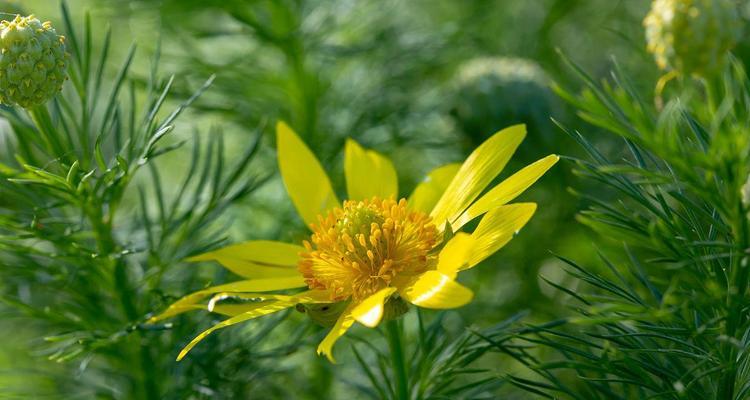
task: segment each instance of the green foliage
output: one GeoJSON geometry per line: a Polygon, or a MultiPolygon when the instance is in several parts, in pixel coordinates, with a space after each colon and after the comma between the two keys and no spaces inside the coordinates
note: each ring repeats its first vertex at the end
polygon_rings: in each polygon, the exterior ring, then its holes
{"type": "MultiPolygon", "coordinates": [[[[579,96],[561,89],[560,94],[578,107],[580,116],[594,125],[621,137],[629,153],[621,162],[604,155],[579,133],[571,133],[588,152],[589,161],[577,160],[578,172],[610,189],[611,198],[584,194],[591,206],[579,219],[603,236],[622,242],[624,251],[601,254],[604,270],[586,268],[564,257],[569,273],[586,286],[585,290],[574,290],[552,283],[570,296],[573,316],[561,321],[562,327],[530,327],[518,336],[518,341],[556,352],[554,359],[542,359],[521,352],[513,356],[540,375],[543,380],[513,379],[516,385],[549,398],[594,399],[743,399],[750,391],[746,350],[750,324],[747,314],[748,288],[748,209],[741,199],[741,189],[750,171],[750,144],[745,127],[750,113],[747,78],[739,64],[735,62],[718,82],[684,80],[672,99],[660,110],[639,97],[621,72],[614,73],[612,82],[597,84],[577,66],[572,65],[587,87],[579,96]],[[575,374],[575,382],[564,379],[567,372],[575,374]]],[[[497,351],[509,351],[505,345],[489,342],[497,351]]]]}
{"type": "MultiPolygon", "coordinates": [[[[192,156],[184,171],[181,185],[164,185],[157,160],[179,150],[186,140],[170,140],[180,115],[212,83],[210,78],[194,95],[168,113],[163,112],[174,78],[162,80],[157,77],[156,60],[142,100],[129,76],[136,49],[131,47],[112,80],[105,72],[113,37],[107,32],[96,53],[88,15],[83,32],[74,29],[66,6],[61,7],[72,58],[70,71],[71,85],[63,96],[55,97],[49,104],[26,112],[6,106],[0,112],[9,123],[13,136],[7,144],[8,159],[0,165],[0,269],[3,283],[0,298],[10,311],[8,316],[45,334],[44,343],[34,343],[34,352],[52,362],[75,364],[65,373],[109,377],[104,381],[75,385],[60,376],[55,394],[86,397],[119,398],[185,398],[196,391],[193,382],[175,382],[168,379],[173,353],[188,333],[179,329],[172,335],[162,336],[158,330],[169,329],[170,325],[148,326],[143,324],[149,312],[171,300],[162,293],[164,278],[184,257],[204,250],[224,239],[223,226],[215,223],[227,207],[255,190],[268,176],[246,171],[259,146],[256,139],[233,165],[226,165],[222,135],[217,131],[210,132],[207,146],[201,146],[200,134],[194,134],[192,156]]],[[[42,388],[31,385],[18,389],[17,396],[42,396],[42,388]]],[[[206,377],[204,386],[223,385],[218,369],[213,377],[206,377]]],[[[196,274],[186,274],[183,284],[190,285],[196,274]]],[[[39,369],[49,369],[40,360],[39,369]]]]}
{"type": "Polygon", "coordinates": [[[428,322],[422,311],[418,311],[415,332],[405,331],[406,319],[402,324],[392,320],[383,330],[382,335],[389,343],[389,352],[385,351],[370,340],[358,337],[357,344],[352,349],[360,368],[364,371],[368,385],[357,382],[350,383],[364,396],[375,399],[466,399],[489,398],[507,385],[506,379],[499,379],[495,371],[485,366],[478,366],[477,362],[490,351],[485,341],[503,343],[514,338],[517,332],[513,327],[525,314],[518,314],[489,328],[482,330],[482,337],[464,329],[457,333],[445,329],[445,313],[440,313],[428,322]],[[405,376],[398,377],[398,367],[390,368],[397,352],[402,352],[405,376]],[[403,395],[399,391],[400,379],[404,379],[403,395]]]}

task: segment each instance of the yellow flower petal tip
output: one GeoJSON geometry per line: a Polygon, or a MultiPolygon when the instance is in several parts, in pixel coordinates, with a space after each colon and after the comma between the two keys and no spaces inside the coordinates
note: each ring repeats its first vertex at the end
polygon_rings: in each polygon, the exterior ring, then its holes
{"type": "Polygon", "coordinates": [[[181,350],[176,359],[177,362],[181,361],[195,346],[213,331],[213,329],[208,329],[200,334],[195,338],[186,346],[181,350]]]}
{"type": "Polygon", "coordinates": [[[321,346],[323,345],[319,345],[317,349],[317,354],[320,356],[324,356],[333,364],[337,364],[337,362],[334,357],[332,353],[331,349],[322,349],[321,346]]]}
{"type": "Polygon", "coordinates": [[[195,346],[213,332],[220,329],[227,327],[249,320],[280,311],[288,308],[294,306],[295,303],[286,301],[269,301],[261,306],[227,319],[209,328],[202,332],[197,336],[182,349],[177,358],[177,362],[185,357],[195,346]]]}
{"type": "Polygon", "coordinates": [[[469,303],[473,298],[473,292],[467,288],[453,280],[450,276],[438,271],[428,271],[404,284],[399,288],[399,292],[402,297],[409,302],[419,307],[435,309],[448,309],[461,307],[469,303]]]}
{"type": "Polygon", "coordinates": [[[376,197],[387,199],[391,198],[395,199],[398,194],[398,181],[396,171],[391,161],[384,156],[374,151],[365,149],[352,139],[347,139],[344,158],[344,166],[347,190],[349,199],[360,200],[376,197]]]}
{"type": "Polygon", "coordinates": [[[199,254],[201,255],[198,255],[186,258],[184,261],[193,263],[195,262],[208,261],[213,259],[205,256],[207,255],[203,254],[199,254]]]}
{"type": "Polygon", "coordinates": [[[396,292],[396,289],[392,287],[388,287],[381,290],[364,300],[352,309],[352,314],[356,321],[368,327],[373,328],[379,324],[383,316],[384,310],[384,304],[391,295],[396,292]]]}
{"type": "Polygon", "coordinates": [[[526,133],[526,125],[518,124],[501,130],[489,138],[475,149],[464,162],[440,198],[430,214],[436,226],[442,227],[446,221],[452,225],[502,171],[525,137],[526,133]]]}
{"type": "Polygon", "coordinates": [[[453,163],[438,167],[429,172],[425,178],[414,190],[408,200],[409,206],[416,210],[428,213],[432,210],[460,168],[461,163],[453,163]]]}
{"type": "Polygon", "coordinates": [[[492,188],[471,205],[457,218],[453,220],[452,227],[455,229],[459,229],[475,218],[491,210],[504,205],[524,192],[538,180],[553,166],[558,162],[560,156],[554,155],[549,155],[523,168],[492,188]]]}
{"type": "Polygon", "coordinates": [[[352,326],[355,320],[352,315],[352,311],[354,306],[350,304],[342,313],[336,322],[334,326],[319,345],[317,349],[318,355],[325,355],[330,362],[337,363],[333,355],[333,347],[337,340],[345,334],[348,329],[352,326]]]}
{"type": "Polygon", "coordinates": [[[290,198],[303,220],[307,224],[315,223],[317,216],[339,205],[339,201],[332,188],[330,180],[315,156],[300,137],[284,122],[278,121],[277,126],[277,155],[280,172],[290,198]]]}
{"type": "Polygon", "coordinates": [[[294,131],[291,128],[286,122],[282,120],[278,120],[276,124],[276,129],[277,135],[296,135],[294,131]]]}

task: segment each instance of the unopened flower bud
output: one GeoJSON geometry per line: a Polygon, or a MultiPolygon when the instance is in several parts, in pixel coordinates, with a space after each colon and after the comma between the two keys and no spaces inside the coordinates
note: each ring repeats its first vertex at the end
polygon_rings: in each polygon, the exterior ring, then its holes
{"type": "Polygon", "coordinates": [[[49,22],[42,23],[32,15],[25,17],[18,15],[11,21],[4,20],[0,22],[0,102],[7,105],[19,105],[25,108],[30,108],[45,103],[61,90],[66,74],[68,63],[68,55],[65,50],[65,41],[63,36],[59,36],[49,22]]]}
{"type": "Polygon", "coordinates": [[[466,61],[460,66],[452,83],[454,87],[451,109],[451,114],[460,129],[477,145],[485,140],[502,127],[519,123],[526,123],[532,135],[541,135],[536,139],[546,143],[551,138],[543,136],[552,131],[549,126],[549,117],[556,107],[556,99],[549,87],[549,80],[543,69],[532,60],[504,57],[483,57],[466,61]]]}

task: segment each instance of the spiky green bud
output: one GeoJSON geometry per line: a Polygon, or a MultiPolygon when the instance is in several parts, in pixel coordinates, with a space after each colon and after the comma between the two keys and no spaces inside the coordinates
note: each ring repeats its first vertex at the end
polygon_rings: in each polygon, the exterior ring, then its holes
{"type": "Polygon", "coordinates": [[[727,54],[735,45],[741,32],[741,25],[736,4],[733,0],[654,0],[650,11],[644,20],[648,49],[654,56],[659,67],[665,70],[673,70],[686,75],[693,74],[705,76],[714,72],[724,64],[727,54]]]}
{"type": "Polygon", "coordinates": [[[45,103],[61,90],[66,74],[68,62],[68,56],[65,50],[65,44],[64,37],[58,35],[50,22],[41,22],[32,15],[25,17],[18,15],[11,21],[4,20],[0,22],[0,102],[7,105],[19,105],[25,108],[30,108],[45,103]]]}

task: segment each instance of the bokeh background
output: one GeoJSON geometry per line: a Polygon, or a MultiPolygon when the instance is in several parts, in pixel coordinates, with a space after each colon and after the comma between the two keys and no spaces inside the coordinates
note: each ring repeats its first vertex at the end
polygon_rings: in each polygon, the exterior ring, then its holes
{"type": "MultiPolygon", "coordinates": [[[[307,1],[285,0],[69,0],[69,7],[76,22],[89,10],[95,38],[110,25],[114,37],[110,78],[132,42],[138,46],[133,75],[144,85],[157,53],[160,73],[176,76],[173,104],[189,96],[208,76],[217,75],[213,86],[177,124],[174,141],[223,130],[230,162],[261,131],[262,149],[251,167],[259,174],[271,177],[266,184],[229,210],[225,233],[234,241],[263,238],[299,241],[306,235],[276,172],[272,126],[278,118],[289,122],[324,163],[338,190],[344,191],[342,160],[344,139],[349,137],[392,158],[398,169],[401,194],[405,196],[433,167],[461,160],[490,134],[513,123],[527,123],[530,133],[502,176],[550,153],[576,157],[583,153],[552,119],[573,131],[582,131],[603,149],[618,145],[583,122],[552,90],[553,84],[575,88],[579,84],[558,53],[564,54],[596,77],[606,77],[615,62],[634,79],[636,87],[649,95],[659,74],[645,47],[641,21],[650,7],[647,0],[452,0],[307,1]]],[[[341,364],[333,366],[315,356],[314,345],[322,333],[299,315],[291,313],[270,332],[260,330],[269,323],[248,324],[223,331],[200,345],[184,363],[173,363],[179,347],[213,320],[209,315],[193,315],[175,320],[187,336],[157,355],[157,377],[166,398],[339,398],[356,391],[363,381],[349,350],[355,339],[344,338],[337,347],[341,364]]],[[[596,258],[597,246],[608,246],[576,222],[576,213],[586,205],[574,192],[596,192],[597,186],[573,175],[571,164],[564,159],[520,200],[539,202],[539,212],[509,245],[461,279],[478,294],[474,302],[457,312],[448,312],[443,321],[445,335],[457,335],[469,326],[487,327],[525,310],[527,322],[542,322],[567,314],[562,295],[539,277],[569,285],[555,254],[573,258],[583,265],[596,258]]],[[[47,360],[43,338],[54,333],[0,305],[0,398],[111,398],[128,398],[132,366],[123,365],[96,370],[97,358],[60,363],[47,360]]],[[[175,297],[211,283],[233,279],[215,266],[182,264],[168,271],[162,291],[175,297]]],[[[61,27],[58,2],[48,0],[0,1],[1,11],[32,13],[61,27]]],[[[165,191],[174,191],[191,153],[186,148],[168,156],[159,164],[165,191]]],[[[496,374],[523,373],[511,360],[487,359],[476,362],[496,374]]],[[[496,390],[509,398],[530,398],[530,394],[505,386],[496,390]]],[[[356,330],[354,334],[382,345],[377,338],[356,330]]],[[[413,314],[405,322],[413,325],[413,314]]]]}

